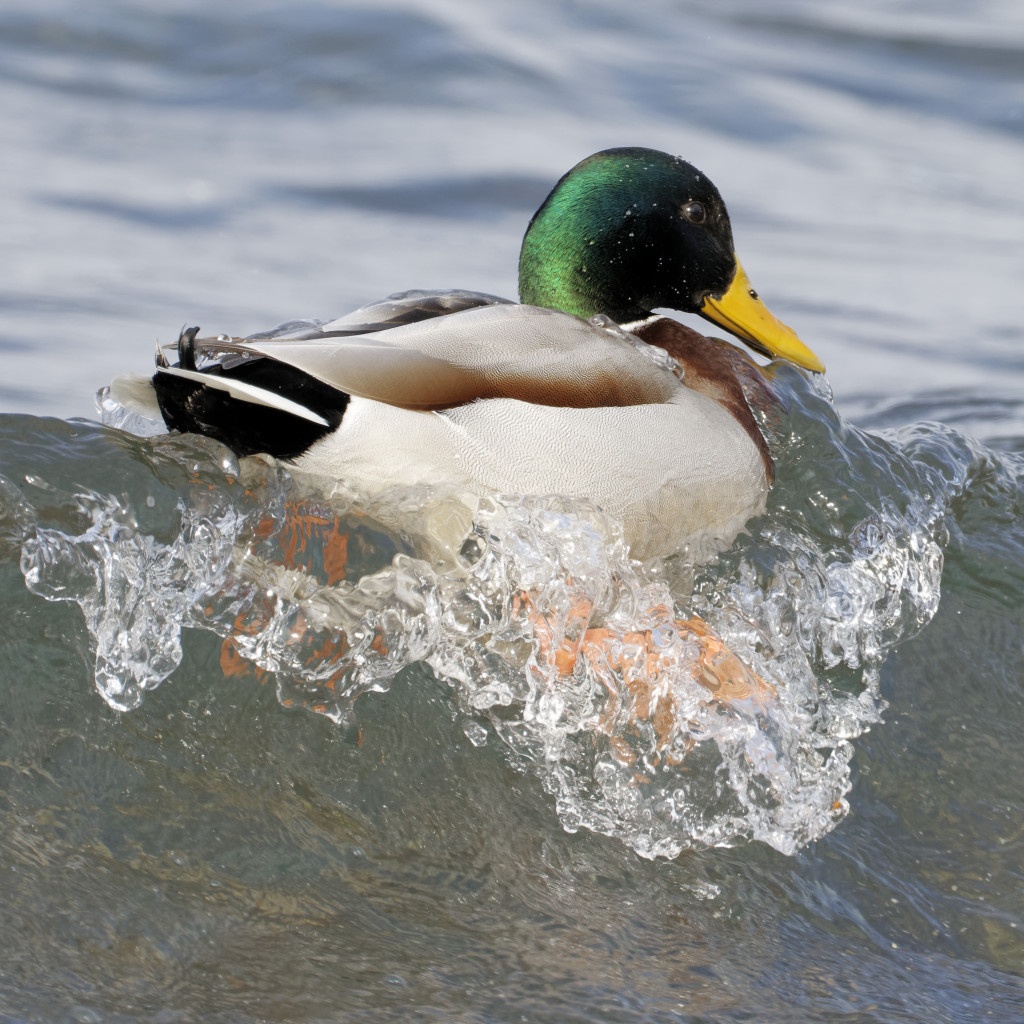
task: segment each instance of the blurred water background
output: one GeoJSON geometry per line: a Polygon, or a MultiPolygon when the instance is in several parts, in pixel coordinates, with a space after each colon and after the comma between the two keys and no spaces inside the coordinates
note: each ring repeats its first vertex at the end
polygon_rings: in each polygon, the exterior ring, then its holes
{"type": "MultiPolygon", "coordinates": [[[[0,1021],[677,1021],[1010,1022],[1024,1020],[1024,364],[1020,282],[1024,274],[1024,8],[1012,0],[513,2],[108,3],[8,0],[0,11],[0,359],[0,948],[0,1021]],[[223,625],[252,606],[221,606],[231,545],[259,530],[259,511],[216,446],[140,441],[95,423],[94,391],[120,372],[147,372],[155,342],[172,342],[183,323],[243,334],[299,316],[332,317],[397,289],[461,287],[514,296],[518,244],[529,216],[560,174],[589,152],[615,145],[646,145],[684,155],[714,179],[729,205],[739,255],[763,297],[826,361],[835,406],[794,373],[780,379],[791,408],[776,437],[781,479],[764,522],[697,580],[694,601],[741,645],[740,617],[757,625],[765,673],[782,664],[807,692],[772,734],[798,782],[842,808],[825,822],[813,797],[759,799],[710,848],[657,801],[610,807],[580,758],[495,713],[501,671],[451,632],[443,582],[414,569],[429,612],[389,624],[401,652],[354,682],[354,717],[309,713],[324,696],[310,681],[224,676],[223,625]],[[113,676],[152,679],[156,662],[170,675],[160,686],[116,692],[113,676]],[[787,652],[769,626],[781,615],[807,642],[787,652]]],[[[403,565],[402,540],[368,529],[349,541],[350,570],[403,565]]],[[[494,538],[529,537],[539,559],[552,509],[495,509],[494,538]]],[[[249,481],[272,505],[291,496],[289,480],[249,481]]],[[[630,575],[616,552],[594,556],[609,579],[630,575]]]]}

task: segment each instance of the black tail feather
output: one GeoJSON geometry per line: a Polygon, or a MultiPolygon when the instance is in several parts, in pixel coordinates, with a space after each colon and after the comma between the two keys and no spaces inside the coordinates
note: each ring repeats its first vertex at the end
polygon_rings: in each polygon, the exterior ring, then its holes
{"type": "MultiPolygon", "coordinates": [[[[182,432],[199,433],[219,441],[241,456],[263,453],[282,459],[296,458],[340,425],[349,400],[349,396],[286,364],[261,356],[234,361],[228,366],[214,361],[202,367],[202,372],[238,380],[291,400],[321,416],[329,425],[323,426],[286,411],[256,404],[193,380],[158,371],[152,379],[161,413],[168,428],[182,432]]],[[[196,352],[198,328],[182,329],[178,344],[178,364],[181,369],[196,371],[199,363],[196,352]]]]}

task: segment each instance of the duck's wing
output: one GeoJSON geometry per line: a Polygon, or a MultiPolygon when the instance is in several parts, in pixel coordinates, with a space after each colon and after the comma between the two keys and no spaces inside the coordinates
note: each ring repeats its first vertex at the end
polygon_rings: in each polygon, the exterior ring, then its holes
{"type": "Polygon", "coordinates": [[[511,300],[485,293],[465,290],[412,290],[393,294],[379,301],[363,306],[344,316],[330,321],[308,320],[289,321],[270,330],[249,335],[245,341],[270,340],[312,340],[368,334],[459,312],[467,309],[495,305],[512,305],[511,300]]]}
{"type": "Polygon", "coordinates": [[[273,328],[241,337],[218,335],[214,338],[198,338],[198,328],[184,328],[175,344],[158,347],[156,361],[158,368],[170,367],[166,354],[177,352],[178,368],[216,373],[229,372],[244,362],[251,363],[255,351],[238,348],[252,342],[269,341],[322,341],[326,339],[370,334],[478,307],[515,304],[509,300],[486,293],[464,290],[412,290],[394,294],[330,321],[315,319],[298,319],[285,322],[273,328]]]}
{"type": "MultiPolygon", "coordinates": [[[[301,370],[247,347],[250,341],[315,342],[333,338],[365,336],[475,308],[511,305],[509,300],[482,292],[418,290],[398,293],[331,321],[295,320],[245,338],[226,337],[199,338],[197,328],[182,329],[176,344],[156,351],[156,373],[148,384],[145,415],[162,418],[169,429],[206,434],[228,445],[240,455],[268,452],[284,459],[299,454],[325,434],[338,427],[348,402],[347,395],[301,370]]],[[[110,387],[110,395],[128,396],[132,409],[136,408],[140,382],[120,377],[110,387]]]]}
{"type": "MultiPolygon", "coordinates": [[[[634,338],[611,323],[594,323],[557,311],[502,302],[473,302],[467,308],[365,333],[349,334],[347,328],[299,331],[242,339],[197,337],[197,328],[181,333],[176,366],[159,355],[153,384],[164,420],[171,429],[210,435],[242,455],[266,452],[281,458],[297,457],[341,424],[351,395],[409,409],[438,410],[496,397],[558,408],[586,408],[656,404],[672,401],[681,391],[670,357],[634,338]]],[[[422,307],[422,295],[408,304],[422,307]]]]}
{"type": "Polygon", "coordinates": [[[210,352],[238,359],[264,357],[303,373],[338,392],[407,408],[438,409],[490,398],[511,398],[530,403],[565,408],[584,408],[664,403],[678,392],[679,383],[668,360],[611,324],[596,324],[555,310],[514,304],[495,304],[468,308],[457,313],[361,335],[326,334],[315,338],[258,338],[239,343],[214,340],[205,343],[210,352]]]}

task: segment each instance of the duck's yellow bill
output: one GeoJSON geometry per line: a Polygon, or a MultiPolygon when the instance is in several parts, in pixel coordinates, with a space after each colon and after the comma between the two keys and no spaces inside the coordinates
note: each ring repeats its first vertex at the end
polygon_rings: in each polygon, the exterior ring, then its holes
{"type": "Polygon", "coordinates": [[[822,362],[799,338],[794,331],[776,318],[758,296],[738,260],[736,273],[728,289],[721,296],[705,298],[700,314],[721,326],[745,342],[756,351],[774,358],[782,358],[814,372],[823,373],[825,368],[822,362]]]}

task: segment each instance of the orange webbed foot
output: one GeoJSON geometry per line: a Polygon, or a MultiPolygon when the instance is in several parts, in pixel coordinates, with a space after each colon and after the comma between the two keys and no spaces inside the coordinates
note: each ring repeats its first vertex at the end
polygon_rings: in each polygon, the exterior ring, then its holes
{"type": "Polygon", "coordinates": [[[569,625],[556,634],[548,618],[535,611],[527,594],[519,598],[529,608],[540,655],[562,678],[574,674],[582,658],[607,691],[608,703],[595,723],[597,730],[608,736],[621,760],[630,762],[634,759],[620,731],[647,724],[653,731],[657,749],[668,761],[678,762],[693,743],[677,742],[689,729],[677,684],[681,670],[707,693],[710,701],[745,712],[766,710],[777,698],[777,690],[746,665],[699,615],[684,619],[672,618],[669,609],[663,609],[677,636],[697,651],[696,657],[680,658],[679,648],[662,631],[648,630],[621,633],[606,627],[587,627],[594,608],[583,599],[570,610],[569,625]]]}

